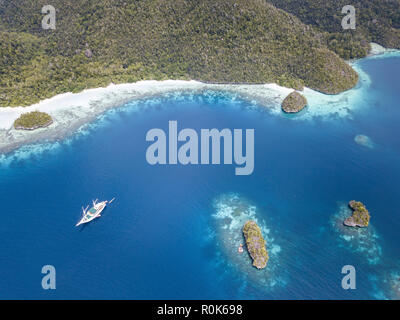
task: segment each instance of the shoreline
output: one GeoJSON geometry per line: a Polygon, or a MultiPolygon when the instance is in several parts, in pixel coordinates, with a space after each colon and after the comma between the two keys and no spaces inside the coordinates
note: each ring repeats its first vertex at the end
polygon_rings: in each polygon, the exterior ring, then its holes
{"type": "MultiPolygon", "coordinates": [[[[53,142],[73,135],[80,127],[95,120],[98,116],[111,109],[120,107],[129,102],[174,93],[189,93],[200,94],[205,91],[216,91],[224,93],[233,94],[234,98],[239,98],[266,108],[276,115],[281,114],[281,103],[286,96],[296,90],[280,86],[274,83],[264,84],[217,84],[205,83],[193,80],[166,80],[162,81],[146,80],[133,83],[119,84],[111,84],[105,87],[86,89],[78,93],[63,93],[27,107],[0,107],[0,154],[7,154],[25,145],[46,142],[53,142]],[[39,111],[48,113],[53,119],[53,123],[47,127],[34,130],[16,130],[13,126],[14,121],[24,112],[39,111]]],[[[361,59],[349,63],[358,73],[360,78],[358,85],[352,89],[336,95],[327,95],[305,87],[301,92],[307,98],[309,105],[307,113],[296,115],[297,119],[308,119],[315,116],[335,115],[340,117],[351,116],[350,108],[354,105],[354,99],[362,99],[362,90],[369,86],[370,82],[368,75],[355,65],[361,59]]],[[[400,51],[387,49],[372,43],[371,53],[364,59],[397,55],[400,51]]]]}
{"type": "Polygon", "coordinates": [[[365,58],[371,57],[385,55],[383,54],[399,53],[400,50],[394,49],[389,49],[382,46],[376,43],[372,42],[369,44],[371,45],[371,49],[369,53],[365,58]]]}
{"type": "Polygon", "coordinates": [[[196,93],[200,94],[205,91],[215,91],[229,93],[246,100],[255,101],[266,107],[272,104],[277,105],[294,89],[281,87],[275,84],[234,85],[222,84],[209,84],[191,80],[167,80],[161,81],[147,80],[134,83],[120,84],[111,84],[106,87],[87,89],[79,93],[68,93],[60,94],[48,99],[43,100],[36,104],[26,107],[0,107],[0,154],[7,154],[24,145],[42,142],[50,142],[65,138],[73,134],[82,126],[95,120],[98,116],[111,109],[122,107],[125,103],[173,93],[196,93]],[[48,113],[53,118],[53,123],[47,127],[29,131],[16,130],[13,126],[14,121],[22,114],[31,111],[39,111],[48,113]]]}

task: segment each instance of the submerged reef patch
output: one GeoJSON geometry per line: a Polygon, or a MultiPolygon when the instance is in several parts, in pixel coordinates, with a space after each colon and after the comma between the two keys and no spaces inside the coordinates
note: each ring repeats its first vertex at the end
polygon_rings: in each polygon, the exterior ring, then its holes
{"type": "Polygon", "coordinates": [[[392,271],[384,281],[383,281],[386,287],[387,285],[388,297],[389,299],[396,300],[400,300],[400,269],[399,269],[395,271],[392,271]]]}
{"type": "Polygon", "coordinates": [[[379,278],[375,276],[370,277],[370,280],[374,282],[375,288],[376,290],[374,296],[377,299],[396,300],[400,300],[400,268],[396,268],[386,272],[384,276],[379,278]]]}
{"type": "Polygon", "coordinates": [[[265,289],[269,290],[276,286],[281,287],[286,284],[285,276],[280,265],[281,247],[277,244],[259,210],[255,205],[245,198],[235,193],[224,194],[215,199],[213,203],[214,212],[213,216],[215,224],[215,231],[213,234],[213,241],[217,242],[217,247],[220,249],[217,258],[216,265],[224,265],[225,271],[227,265],[237,270],[242,285],[260,286],[265,289]],[[268,267],[263,269],[258,269],[252,266],[252,260],[249,254],[237,250],[245,241],[243,233],[243,227],[248,221],[252,221],[257,224],[265,240],[269,256],[268,267]]]}
{"type": "Polygon", "coordinates": [[[360,135],[356,135],[354,139],[355,142],[360,145],[368,148],[373,149],[375,145],[374,144],[372,140],[367,136],[366,135],[358,134],[360,135]]]}
{"type": "Polygon", "coordinates": [[[382,277],[375,274],[369,275],[369,280],[373,285],[373,294],[372,294],[375,299],[384,300],[400,300],[400,268],[398,267],[393,269],[385,271],[382,277]]]}

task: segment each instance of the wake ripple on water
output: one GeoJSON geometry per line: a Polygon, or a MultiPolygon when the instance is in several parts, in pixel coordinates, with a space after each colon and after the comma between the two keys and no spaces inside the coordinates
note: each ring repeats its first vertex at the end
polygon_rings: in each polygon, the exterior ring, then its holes
{"type": "Polygon", "coordinates": [[[215,212],[213,216],[216,227],[215,231],[211,235],[220,250],[215,262],[216,266],[223,264],[234,268],[238,271],[242,289],[249,286],[259,289],[261,287],[268,291],[275,287],[282,287],[286,285],[286,278],[280,265],[280,261],[281,247],[278,245],[266,223],[262,218],[257,207],[246,199],[235,193],[223,194],[214,201],[213,205],[215,212]],[[266,241],[266,246],[269,256],[269,260],[266,269],[259,270],[252,266],[252,260],[246,250],[242,253],[237,252],[240,244],[245,244],[245,240],[242,231],[243,224],[249,220],[253,220],[258,224],[266,241]]]}

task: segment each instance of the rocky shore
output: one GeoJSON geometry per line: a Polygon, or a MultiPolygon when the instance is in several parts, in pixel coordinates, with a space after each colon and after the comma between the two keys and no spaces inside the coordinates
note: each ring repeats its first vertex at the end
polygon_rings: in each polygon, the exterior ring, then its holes
{"type": "Polygon", "coordinates": [[[371,139],[368,136],[360,134],[355,136],[354,141],[358,144],[364,147],[366,147],[372,149],[374,148],[374,144],[371,139]]]}

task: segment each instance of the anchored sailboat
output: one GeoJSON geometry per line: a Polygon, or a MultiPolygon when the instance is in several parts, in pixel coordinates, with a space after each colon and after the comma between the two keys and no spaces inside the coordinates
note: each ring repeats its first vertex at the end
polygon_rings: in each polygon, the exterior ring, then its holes
{"type": "Polygon", "coordinates": [[[107,204],[111,204],[115,199],[114,197],[112,200],[108,201],[96,202],[99,200],[97,199],[93,201],[92,200],[93,206],[93,207],[88,210],[89,205],[84,210],[82,206],[83,213],[83,216],[80,221],[75,225],[78,226],[87,223],[101,216],[101,212],[104,210],[107,205],[107,204]]]}

